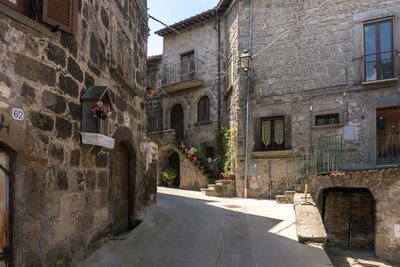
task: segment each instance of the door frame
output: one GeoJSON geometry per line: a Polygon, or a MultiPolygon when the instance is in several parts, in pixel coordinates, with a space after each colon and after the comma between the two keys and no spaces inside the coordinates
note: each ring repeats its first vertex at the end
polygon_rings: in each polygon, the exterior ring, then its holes
{"type": "Polygon", "coordinates": [[[184,123],[184,111],[183,106],[179,103],[177,103],[173,105],[170,112],[170,127],[171,129],[175,129],[175,138],[178,142],[178,140],[183,140],[184,138],[184,128],[185,130],[184,123]],[[179,106],[180,107],[182,116],[181,123],[182,127],[181,128],[181,136],[179,137],[176,135],[178,134],[175,128],[173,128],[173,113],[175,108],[179,106]]]}

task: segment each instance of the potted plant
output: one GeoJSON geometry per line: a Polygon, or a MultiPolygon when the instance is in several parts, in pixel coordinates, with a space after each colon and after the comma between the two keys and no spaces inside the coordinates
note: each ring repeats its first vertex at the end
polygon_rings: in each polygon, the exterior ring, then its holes
{"type": "Polygon", "coordinates": [[[149,95],[154,95],[155,93],[155,88],[151,87],[147,87],[146,90],[149,95]]]}
{"type": "Polygon", "coordinates": [[[196,161],[197,161],[197,159],[201,157],[201,155],[200,150],[193,147],[190,149],[190,154],[191,152],[193,156],[193,160],[196,161]]]}
{"type": "Polygon", "coordinates": [[[175,180],[177,176],[177,172],[174,168],[170,166],[171,167],[167,167],[164,171],[161,172],[163,179],[163,180],[169,187],[173,187],[175,180]]]}

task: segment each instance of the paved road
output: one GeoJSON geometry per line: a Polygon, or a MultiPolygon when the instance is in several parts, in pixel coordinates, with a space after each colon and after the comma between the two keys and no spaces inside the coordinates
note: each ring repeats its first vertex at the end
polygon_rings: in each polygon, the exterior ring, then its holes
{"type": "Polygon", "coordinates": [[[289,267],[294,266],[306,267],[321,266],[333,266],[322,248],[304,245],[297,242],[296,237],[293,206],[288,204],[278,205],[275,201],[231,198],[217,198],[203,196],[200,192],[196,192],[164,188],[158,188],[158,204],[147,212],[143,217],[143,222],[122,241],[111,241],[80,265],[81,267],[92,266],[108,266],[112,267],[129,266],[236,266],[244,267],[253,266],[289,267]]]}

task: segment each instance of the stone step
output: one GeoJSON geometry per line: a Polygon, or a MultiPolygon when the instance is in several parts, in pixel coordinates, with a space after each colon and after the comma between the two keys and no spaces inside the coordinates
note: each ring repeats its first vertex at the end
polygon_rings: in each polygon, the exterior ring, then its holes
{"type": "Polygon", "coordinates": [[[215,190],[216,189],[202,188],[201,187],[200,191],[207,196],[217,196],[217,194],[215,190]]]}
{"type": "Polygon", "coordinates": [[[208,184],[208,189],[210,189],[215,190],[216,184],[208,184]]]}
{"type": "Polygon", "coordinates": [[[286,199],[286,203],[293,203],[295,193],[297,192],[295,191],[285,191],[284,194],[286,199]]]}
{"type": "Polygon", "coordinates": [[[286,199],[285,195],[277,195],[276,198],[276,202],[282,204],[286,204],[286,199]]]}

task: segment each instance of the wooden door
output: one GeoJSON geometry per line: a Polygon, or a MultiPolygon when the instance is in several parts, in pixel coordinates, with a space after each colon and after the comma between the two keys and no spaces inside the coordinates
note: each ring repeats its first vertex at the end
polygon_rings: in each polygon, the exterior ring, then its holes
{"type": "Polygon", "coordinates": [[[181,81],[183,81],[194,78],[195,70],[195,68],[194,53],[192,52],[181,56],[181,81]]]}
{"type": "Polygon", "coordinates": [[[400,107],[394,107],[390,108],[376,109],[377,121],[377,164],[381,165],[390,164],[396,164],[399,160],[400,150],[399,152],[400,145],[399,147],[400,119],[400,107]]]}
{"type": "Polygon", "coordinates": [[[324,202],[324,223],[327,233],[328,239],[328,243],[344,246],[362,247],[371,248],[374,246],[374,203],[372,194],[368,190],[362,189],[333,189],[333,190],[326,192],[324,202]]]}
{"type": "Polygon", "coordinates": [[[114,182],[113,187],[114,203],[113,201],[114,211],[113,234],[117,235],[129,229],[129,179],[130,159],[129,154],[125,146],[121,143],[115,148],[114,167],[114,182]]]}
{"type": "MultiPolygon", "coordinates": [[[[8,259],[8,254],[7,250],[8,244],[8,176],[6,172],[8,172],[9,168],[8,155],[5,151],[0,149],[0,207],[0,251],[7,255],[6,256],[8,259]]],[[[4,261],[0,261],[0,267],[7,265],[4,261]]]]}
{"type": "Polygon", "coordinates": [[[178,140],[182,140],[183,138],[184,133],[183,116],[183,109],[181,105],[179,103],[172,108],[171,115],[171,129],[175,129],[175,139],[178,140]]]}

